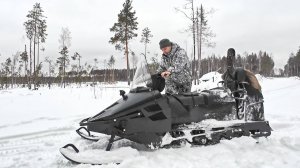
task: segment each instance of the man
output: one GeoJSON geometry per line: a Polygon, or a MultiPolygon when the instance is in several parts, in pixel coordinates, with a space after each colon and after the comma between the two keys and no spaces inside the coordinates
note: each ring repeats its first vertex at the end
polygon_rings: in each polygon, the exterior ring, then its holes
{"type": "Polygon", "coordinates": [[[163,52],[161,62],[157,71],[161,76],[165,78],[166,87],[165,90],[166,94],[180,94],[191,91],[192,78],[191,73],[191,66],[185,50],[175,43],[173,43],[168,39],[162,39],[159,43],[161,51],[163,52]]]}
{"type": "MultiPolygon", "coordinates": [[[[238,97],[239,93],[234,91],[237,91],[239,87],[240,88],[245,87],[249,100],[248,104],[254,104],[256,105],[250,107],[250,109],[247,109],[247,119],[256,121],[259,120],[264,120],[264,119],[263,96],[261,91],[261,87],[256,77],[251,71],[241,68],[237,68],[234,66],[235,62],[235,51],[233,48],[229,48],[227,52],[227,68],[226,72],[222,75],[224,82],[225,87],[231,90],[231,92],[234,92],[234,96],[238,97]],[[242,82],[244,82],[244,87],[242,83],[242,82]]],[[[237,100],[237,108],[239,108],[240,104],[240,100],[237,100]]]]}

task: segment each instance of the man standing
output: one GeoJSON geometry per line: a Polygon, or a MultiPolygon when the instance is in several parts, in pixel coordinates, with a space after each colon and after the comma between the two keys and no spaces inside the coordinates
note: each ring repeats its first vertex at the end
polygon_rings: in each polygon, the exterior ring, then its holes
{"type": "MultiPolygon", "coordinates": [[[[260,121],[264,120],[264,116],[263,97],[260,84],[259,83],[255,75],[255,74],[250,71],[243,68],[237,67],[235,67],[235,51],[233,48],[229,48],[227,52],[227,67],[226,71],[222,76],[224,83],[225,87],[231,90],[231,91],[235,97],[240,97],[239,92],[237,92],[239,89],[244,87],[247,91],[248,99],[247,105],[252,104],[252,106],[249,106],[247,110],[246,108],[247,119],[249,120],[260,121]]],[[[237,108],[239,111],[244,109],[240,109],[240,106],[241,100],[237,99],[236,101],[237,105],[237,108]]]]}
{"type": "Polygon", "coordinates": [[[159,43],[161,51],[163,52],[161,62],[157,71],[161,76],[165,78],[166,82],[166,88],[165,92],[168,94],[180,94],[191,91],[192,80],[191,71],[191,66],[185,50],[175,43],[173,43],[168,39],[162,39],[159,43]]]}

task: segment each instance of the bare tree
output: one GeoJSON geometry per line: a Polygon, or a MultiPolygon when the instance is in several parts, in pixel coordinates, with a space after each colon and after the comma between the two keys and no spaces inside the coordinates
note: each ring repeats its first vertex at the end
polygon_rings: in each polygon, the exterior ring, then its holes
{"type": "Polygon", "coordinates": [[[21,53],[19,52],[15,53],[17,54],[12,55],[12,59],[11,70],[11,86],[13,89],[15,82],[15,78],[16,72],[15,72],[18,61],[18,59],[21,53]]]}
{"type": "Polygon", "coordinates": [[[58,40],[60,44],[59,49],[63,49],[65,47],[70,48],[71,44],[71,33],[69,29],[67,28],[69,27],[62,27],[60,37],[59,35],[59,40],[58,40]]]}
{"type": "Polygon", "coordinates": [[[107,67],[107,60],[105,59],[103,60],[103,64],[104,66],[103,67],[105,72],[104,75],[104,84],[106,81],[107,67]]]}
{"type": "Polygon", "coordinates": [[[53,61],[48,57],[46,57],[45,60],[46,63],[48,63],[48,76],[51,77],[52,76],[53,68],[53,61]]]}
{"type": "Polygon", "coordinates": [[[191,25],[189,25],[189,29],[188,30],[192,32],[193,44],[193,54],[192,69],[192,73],[194,82],[196,85],[196,68],[195,64],[196,60],[195,61],[196,45],[196,37],[195,26],[196,20],[195,15],[194,0],[186,0],[187,2],[183,7],[182,9],[176,8],[175,9],[176,11],[182,13],[190,22],[191,20],[191,25]],[[188,11],[189,13],[186,12],[188,11]]]}
{"type": "Polygon", "coordinates": [[[198,73],[197,80],[197,84],[199,84],[199,80],[201,73],[201,63],[202,51],[203,45],[206,45],[208,47],[214,47],[215,45],[215,43],[211,41],[211,38],[216,36],[215,35],[211,30],[207,23],[208,21],[206,17],[207,14],[213,13],[213,9],[210,10],[212,11],[206,12],[201,3],[201,5],[200,8],[197,8],[196,15],[196,26],[197,32],[196,30],[197,39],[198,57],[198,62],[197,75],[198,73]]]}

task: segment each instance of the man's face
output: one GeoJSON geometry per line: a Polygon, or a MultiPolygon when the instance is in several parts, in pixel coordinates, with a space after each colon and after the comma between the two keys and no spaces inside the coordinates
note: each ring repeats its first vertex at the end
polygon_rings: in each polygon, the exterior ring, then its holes
{"type": "Polygon", "coordinates": [[[228,55],[227,58],[227,67],[233,67],[235,63],[235,56],[233,55],[228,55]]]}
{"type": "Polygon", "coordinates": [[[161,49],[163,53],[163,54],[168,55],[166,54],[170,53],[171,49],[171,46],[166,46],[168,47],[165,47],[161,49]]]}

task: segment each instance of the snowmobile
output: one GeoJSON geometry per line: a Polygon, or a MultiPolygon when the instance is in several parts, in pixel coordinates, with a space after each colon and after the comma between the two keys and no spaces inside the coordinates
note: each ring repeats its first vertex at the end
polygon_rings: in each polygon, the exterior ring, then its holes
{"type": "MultiPolygon", "coordinates": [[[[264,120],[256,121],[247,120],[251,108],[255,108],[255,105],[263,102],[252,103],[252,104],[247,103],[247,93],[244,88],[240,88],[233,93],[228,89],[223,87],[220,81],[220,87],[188,93],[170,95],[160,93],[164,88],[164,79],[158,75],[150,75],[147,69],[147,65],[140,63],[136,71],[131,89],[127,94],[121,89],[120,94],[121,98],[94,116],[83,119],[79,124],[81,127],[75,131],[83,138],[92,141],[98,141],[99,137],[92,135],[93,132],[111,135],[105,151],[110,151],[113,143],[122,139],[127,139],[140,144],[143,144],[150,147],[161,148],[177,147],[187,143],[194,146],[205,145],[209,145],[219,143],[221,139],[229,139],[244,136],[249,136],[255,138],[270,136],[272,130],[268,122],[264,120]],[[239,105],[236,105],[238,99],[239,105]]],[[[80,152],[73,144],[66,144],[60,151],[65,158],[75,163],[85,163],[76,159],[75,154],[80,152]],[[66,148],[74,150],[72,155],[65,151],[66,148]]],[[[241,86],[246,85],[246,83],[241,83],[241,86]]],[[[92,163],[96,165],[102,163],[92,163]]]]}

